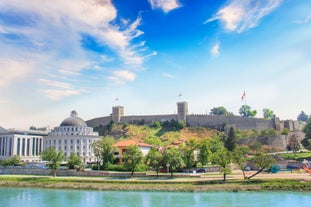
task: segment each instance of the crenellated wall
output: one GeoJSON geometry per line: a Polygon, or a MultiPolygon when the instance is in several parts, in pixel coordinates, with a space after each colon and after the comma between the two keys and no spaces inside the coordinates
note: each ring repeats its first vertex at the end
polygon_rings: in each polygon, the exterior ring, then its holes
{"type": "Polygon", "coordinates": [[[186,121],[187,126],[203,126],[212,128],[222,130],[227,126],[232,126],[237,129],[244,130],[259,130],[268,129],[272,128],[278,130],[282,130],[284,126],[290,129],[290,131],[297,131],[300,124],[290,120],[285,122],[285,124],[278,119],[280,118],[274,117],[270,120],[258,118],[252,118],[237,116],[224,116],[218,115],[196,114],[188,114],[188,102],[177,102],[177,114],[159,115],[138,115],[124,116],[124,108],[121,106],[113,107],[113,113],[109,116],[96,118],[86,121],[87,125],[91,127],[106,126],[110,121],[114,121],[114,123],[121,122],[133,124],[145,124],[149,125],[156,121],[160,121],[160,122],[173,120],[181,120],[186,121]]]}
{"type": "Polygon", "coordinates": [[[237,128],[243,130],[250,130],[255,129],[259,130],[271,128],[274,128],[274,121],[272,120],[259,119],[255,118],[250,118],[235,116],[231,116],[209,115],[188,115],[187,118],[187,124],[190,126],[204,126],[218,129],[222,129],[225,125],[233,125],[237,128]]]}

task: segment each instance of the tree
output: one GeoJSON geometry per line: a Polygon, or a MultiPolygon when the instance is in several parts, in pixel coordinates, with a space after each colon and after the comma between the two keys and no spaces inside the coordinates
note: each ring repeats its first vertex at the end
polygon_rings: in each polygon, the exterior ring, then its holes
{"type": "Polygon", "coordinates": [[[62,151],[61,150],[57,152],[56,151],[54,147],[50,147],[41,152],[41,157],[43,161],[48,161],[49,163],[47,165],[49,168],[53,170],[53,176],[56,177],[56,170],[60,167],[62,160],[63,162],[64,155],[62,151]]]}
{"type": "Polygon", "coordinates": [[[172,147],[174,148],[172,148],[165,150],[163,158],[164,162],[167,165],[169,165],[169,170],[171,173],[171,177],[173,177],[173,172],[177,171],[176,170],[185,166],[184,160],[182,159],[182,155],[180,151],[176,148],[172,147]]]}
{"type": "Polygon", "coordinates": [[[307,149],[311,150],[311,118],[309,118],[303,130],[305,134],[305,138],[303,139],[301,143],[302,143],[303,146],[307,149]]]}
{"type": "Polygon", "coordinates": [[[219,165],[220,166],[220,170],[223,174],[223,180],[225,183],[226,179],[226,175],[231,173],[230,162],[231,164],[231,152],[229,151],[224,147],[222,149],[217,151],[218,152],[213,153],[212,158],[213,162],[219,165]]]}
{"type": "Polygon", "coordinates": [[[300,147],[299,143],[295,134],[294,134],[290,136],[289,141],[287,148],[288,151],[293,151],[294,154],[298,153],[297,152],[300,148],[300,147]]]}
{"type": "Polygon", "coordinates": [[[210,142],[206,139],[203,139],[198,145],[199,152],[198,156],[198,160],[203,166],[207,164],[209,161],[209,157],[210,159],[211,153],[209,143],[210,142]]]}
{"type": "Polygon", "coordinates": [[[251,107],[247,105],[242,105],[240,109],[239,110],[239,114],[243,117],[255,117],[257,113],[257,111],[255,110],[251,110],[251,107]]]}
{"type": "Polygon", "coordinates": [[[163,156],[156,148],[152,148],[148,153],[145,160],[146,165],[147,165],[152,168],[156,171],[156,172],[158,178],[158,175],[159,171],[164,163],[163,162],[163,156]]]}
{"type": "Polygon", "coordinates": [[[275,161],[271,155],[265,154],[263,152],[259,152],[252,158],[252,162],[253,160],[255,166],[258,167],[258,171],[249,177],[247,178],[250,179],[255,176],[261,172],[266,168],[272,165],[275,161]]]}
{"type": "Polygon", "coordinates": [[[263,115],[264,119],[272,119],[274,115],[273,111],[271,109],[265,108],[263,110],[263,115]]]}
{"type": "Polygon", "coordinates": [[[247,155],[249,150],[246,146],[237,146],[234,150],[232,154],[232,158],[233,162],[237,165],[242,172],[244,180],[245,178],[246,180],[245,169],[246,164],[247,166],[248,160],[247,155]]]}
{"type": "Polygon", "coordinates": [[[70,169],[75,169],[79,170],[83,168],[83,166],[84,168],[83,163],[80,156],[79,157],[76,153],[72,152],[71,153],[67,161],[66,166],[70,169]]]}
{"type": "Polygon", "coordinates": [[[114,138],[110,136],[106,136],[101,139],[102,154],[102,160],[104,168],[105,169],[107,168],[109,163],[113,163],[114,159],[115,159],[114,155],[115,147],[113,147],[114,143],[115,143],[115,139],[114,138]]]}
{"type": "Polygon", "coordinates": [[[127,149],[126,153],[123,158],[124,158],[124,164],[125,168],[131,172],[131,177],[133,177],[135,169],[136,166],[142,163],[143,155],[141,151],[137,145],[130,145],[127,149]]]}
{"type": "Polygon", "coordinates": [[[249,148],[254,151],[257,152],[261,151],[262,145],[260,142],[257,141],[249,145],[249,148]]]}
{"type": "Polygon", "coordinates": [[[102,147],[101,140],[97,140],[99,141],[92,142],[90,145],[93,151],[95,158],[96,156],[97,162],[98,171],[100,171],[100,164],[102,157],[102,147]]]}
{"type": "Polygon", "coordinates": [[[229,131],[228,136],[225,136],[223,142],[224,140],[224,144],[225,148],[229,150],[229,151],[233,151],[235,148],[237,144],[236,143],[236,136],[235,131],[233,127],[232,128],[231,126],[229,131]]]}
{"type": "Polygon", "coordinates": [[[225,116],[229,114],[229,113],[225,107],[221,106],[219,107],[215,107],[211,109],[210,115],[225,115],[225,116]]]}
{"type": "Polygon", "coordinates": [[[23,165],[25,164],[18,155],[13,155],[13,156],[7,159],[1,160],[0,161],[0,165],[4,167],[3,168],[2,173],[3,173],[6,167],[11,166],[23,165]]]}
{"type": "Polygon", "coordinates": [[[302,112],[298,115],[297,120],[300,121],[307,122],[308,120],[308,115],[306,115],[304,111],[300,111],[302,112]]]}
{"type": "Polygon", "coordinates": [[[192,139],[188,140],[190,141],[187,141],[185,146],[181,147],[182,157],[184,161],[185,165],[186,168],[189,169],[192,167],[196,165],[197,161],[197,157],[195,157],[195,151],[197,147],[197,143],[196,140],[192,139]]]}

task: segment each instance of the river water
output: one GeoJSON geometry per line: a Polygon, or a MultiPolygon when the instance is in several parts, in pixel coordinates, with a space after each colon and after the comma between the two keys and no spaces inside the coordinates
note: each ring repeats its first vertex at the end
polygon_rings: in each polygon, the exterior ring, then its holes
{"type": "Polygon", "coordinates": [[[67,190],[42,189],[32,188],[0,188],[0,207],[86,207],[95,207],[99,206],[108,207],[173,207],[246,207],[311,207],[311,193],[307,192],[302,193],[294,192],[204,192],[196,193],[174,192],[140,192],[106,191],[67,190]]]}

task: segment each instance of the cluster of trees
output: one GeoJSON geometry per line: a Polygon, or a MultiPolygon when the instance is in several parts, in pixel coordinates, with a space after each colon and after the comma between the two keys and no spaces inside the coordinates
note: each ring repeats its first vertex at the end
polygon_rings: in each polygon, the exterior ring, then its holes
{"type": "MultiPolygon", "coordinates": [[[[177,147],[175,145],[168,148],[154,148],[150,150],[148,154],[144,157],[138,146],[134,145],[128,147],[126,153],[123,158],[123,168],[133,174],[138,166],[145,165],[151,170],[155,171],[157,175],[161,169],[168,169],[172,177],[174,172],[185,168],[190,169],[198,165],[205,166],[209,163],[220,166],[221,171],[224,176],[224,180],[226,180],[226,175],[230,173],[232,163],[236,164],[242,171],[245,179],[244,167],[251,160],[246,156],[249,152],[249,148],[245,146],[238,146],[236,143],[236,136],[234,128],[230,128],[228,135],[224,136],[216,135],[209,139],[203,139],[199,141],[191,139],[177,147]]],[[[108,169],[114,161],[113,153],[115,149],[113,147],[114,141],[113,137],[104,137],[99,141],[92,144],[93,148],[98,160],[98,170],[100,164],[102,169],[108,169]]],[[[260,172],[265,168],[269,166],[273,163],[272,157],[263,153],[260,146],[254,147],[255,153],[252,160],[259,169],[256,174],[260,172]]],[[[255,175],[248,177],[250,178],[255,175]]]]}
{"type": "MultiPolygon", "coordinates": [[[[257,115],[257,111],[252,109],[249,105],[242,105],[239,110],[239,112],[240,116],[245,117],[254,117],[257,115]]],[[[231,112],[227,111],[227,110],[225,107],[221,106],[220,107],[216,107],[212,108],[210,114],[213,115],[220,115],[229,116],[233,116],[235,115],[231,112]]],[[[269,119],[273,118],[274,114],[272,110],[267,108],[264,108],[263,111],[263,116],[265,119],[269,119]]]]}
{"type": "MultiPolygon", "coordinates": [[[[47,166],[51,169],[53,170],[53,175],[55,178],[57,170],[61,165],[64,159],[64,153],[60,150],[61,151],[56,151],[54,147],[50,147],[41,152],[41,157],[43,161],[48,161],[47,166]]],[[[66,166],[70,169],[75,169],[79,170],[83,168],[84,166],[80,156],[79,156],[75,153],[71,152],[70,156],[67,161],[66,166]]]]}

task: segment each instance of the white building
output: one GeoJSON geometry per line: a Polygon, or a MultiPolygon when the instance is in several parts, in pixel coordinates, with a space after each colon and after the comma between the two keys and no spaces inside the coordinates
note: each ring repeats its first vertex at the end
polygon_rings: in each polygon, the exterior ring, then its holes
{"type": "Polygon", "coordinates": [[[0,160],[8,159],[14,155],[18,155],[23,161],[27,162],[31,162],[40,161],[40,154],[43,149],[43,137],[47,136],[48,132],[47,131],[27,130],[22,130],[10,129],[6,130],[0,127],[0,160]]]}
{"type": "Polygon", "coordinates": [[[82,119],[78,117],[76,111],[72,111],[70,117],[69,117],[62,121],[59,127],[55,127],[48,135],[44,140],[44,149],[51,147],[55,147],[56,150],[60,150],[64,153],[65,157],[64,161],[66,161],[72,152],[77,154],[82,160],[84,164],[97,161],[94,155],[91,145],[91,143],[96,141],[100,139],[97,132],[93,132],[93,128],[87,126],[86,122],[82,119]]]}

